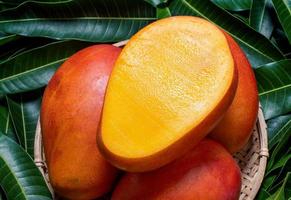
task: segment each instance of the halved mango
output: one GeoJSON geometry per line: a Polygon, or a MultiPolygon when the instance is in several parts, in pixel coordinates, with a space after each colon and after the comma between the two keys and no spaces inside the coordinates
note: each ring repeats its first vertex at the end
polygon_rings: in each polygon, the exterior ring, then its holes
{"type": "Polygon", "coordinates": [[[226,111],[232,101],[236,89],[237,79],[233,58],[226,39],[222,31],[214,25],[205,20],[195,17],[187,17],[173,17],[157,21],[144,28],[131,38],[122,51],[116,62],[108,84],[103,111],[100,134],[98,140],[98,144],[101,152],[113,165],[128,171],[148,171],[162,166],[172,161],[192,148],[213,128],[226,111]]]}

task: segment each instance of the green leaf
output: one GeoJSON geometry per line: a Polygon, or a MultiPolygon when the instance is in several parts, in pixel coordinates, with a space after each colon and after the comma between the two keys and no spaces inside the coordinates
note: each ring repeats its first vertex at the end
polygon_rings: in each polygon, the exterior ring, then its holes
{"type": "Polygon", "coordinates": [[[274,29],[271,40],[272,40],[273,44],[274,42],[278,48],[280,48],[281,51],[285,54],[291,53],[291,46],[288,42],[288,40],[285,33],[284,32],[281,28],[277,28],[275,29],[274,29]]]}
{"type": "Polygon", "coordinates": [[[53,3],[51,4],[61,3],[75,1],[73,0],[1,0],[2,2],[12,4],[22,4],[30,2],[34,1],[32,2],[45,3],[53,3]]]}
{"type": "Polygon", "coordinates": [[[218,25],[232,36],[240,45],[243,49],[251,63],[254,68],[260,65],[265,64],[271,62],[280,60],[284,58],[280,51],[266,38],[260,34],[240,20],[233,16],[231,14],[212,3],[208,1],[202,0],[174,0],[170,2],[169,8],[173,16],[174,15],[197,15],[202,17],[218,25]]]}
{"type": "Polygon", "coordinates": [[[291,186],[291,172],[288,172],[281,187],[271,196],[266,200],[282,200],[289,199],[291,197],[290,194],[290,192],[288,196],[285,194],[285,189],[290,190],[291,186]]]}
{"type": "Polygon", "coordinates": [[[290,44],[291,44],[291,0],[272,0],[278,17],[283,28],[286,34],[290,44]]]}
{"type": "Polygon", "coordinates": [[[11,119],[7,108],[1,105],[0,106],[0,132],[1,132],[6,135],[12,139],[16,141],[18,141],[18,139],[15,133],[14,132],[12,121],[11,119]]]}
{"type": "Polygon", "coordinates": [[[77,41],[61,41],[52,43],[36,48],[23,52],[12,58],[0,64],[0,94],[6,94],[17,93],[31,90],[35,89],[40,88],[46,85],[54,73],[57,68],[70,56],[77,51],[86,47],[91,44],[77,41]]]}
{"type": "Polygon", "coordinates": [[[31,158],[21,147],[4,135],[0,133],[0,184],[5,192],[8,200],[51,200],[52,198],[43,177],[31,158]]]}
{"type": "Polygon", "coordinates": [[[240,15],[236,13],[234,13],[233,16],[236,17],[242,21],[246,24],[249,24],[249,19],[246,17],[242,15],[240,15]]]}
{"type": "Polygon", "coordinates": [[[267,172],[273,168],[274,164],[278,162],[286,153],[290,151],[288,144],[290,144],[289,141],[290,143],[291,136],[290,132],[284,135],[283,135],[280,141],[276,146],[274,150],[272,152],[269,161],[268,160],[267,170],[266,170],[267,172]]]}
{"type": "Polygon", "coordinates": [[[262,105],[265,119],[269,119],[281,115],[285,114],[291,111],[291,60],[281,60],[281,61],[270,63],[262,66],[256,69],[255,73],[258,85],[260,101],[262,105]]]}
{"type": "Polygon", "coordinates": [[[10,115],[21,145],[28,154],[32,157],[34,156],[34,145],[35,131],[37,124],[40,110],[41,102],[41,98],[44,90],[37,90],[29,92],[25,93],[22,93],[14,95],[9,95],[7,98],[7,102],[9,110],[10,115]]]}
{"type": "MultiPolygon", "coordinates": [[[[285,163],[282,166],[275,169],[275,165],[272,166],[274,167],[269,167],[271,166],[269,162],[268,165],[263,182],[261,186],[261,188],[264,188],[270,195],[272,194],[282,185],[284,177],[285,177],[288,172],[290,172],[291,168],[290,170],[291,159],[287,159],[285,163]]],[[[289,151],[283,152],[282,153],[282,157],[284,157],[291,153],[290,150],[289,151]]],[[[278,157],[278,161],[280,158],[281,157],[278,157]]]]}
{"type": "Polygon", "coordinates": [[[11,35],[1,32],[0,33],[0,45],[3,45],[14,40],[16,40],[20,37],[18,36],[14,34],[15,35],[11,35]]]}
{"type": "Polygon", "coordinates": [[[291,59],[291,52],[286,54],[285,53],[285,57],[289,59],[291,59]]]}
{"type": "MultiPolygon", "coordinates": [[[[275,192],[282,184],[284,180],[284,177],[288,174],[286,173],[291,172],[291,160],[289,159],[288,159],[285,165],[281,168],[278,169],[280,169],[279,172],[276,177],[269,190],[269,191],[271,194],[275,192]]],[[[289,154],[291,153],[289,149],[289,154]]]]}
{"type": "Polygon", "coordinates": [[[261,187],[255,199],[258,200],[265,200],[269,197],[271,196],[265,189],[261,187]]]}
{"type": "Polygon", "coordinates": [[[269,189],[276,178],[277,174],[273,174],[271,175],[265,176],[262,183],[261,188],[262,188],[266,191],[271,195],[268,191],[268,189],[269,189]]]}
{"type": "Polygon", "coordinates": [[[228,10],[233,11],[240,11],[249,10],[251,8],[252,0],[211,0],[212,2],[221,7],[228,10]]]}
{"type": "Polygon", "coordinates": [[[68,3],[56,4],[51,4],[47,5],[34,3],[27,3],[14,9],[7,11],[0,12],[0,31],[12,34],[16,34],[33,37],[39,36],[42,37],[47,37],[55,39],[69,39],[98,42],[112,42],[121,41],[127,39],[141,28],[150,22],[156,19],[156,9],[147,3],[142,1],[130,0],[76,0],[68,3]]]}
{"type": "Polygon", "coordinates": [[[14,7],[16,6],[14,5],[12,5],[8,3],[3,3],[5,2],[0,1],[0,12],[11,8],[14,7]]]}
{"type": "Polygon", "coordinates": [[[254,0],[252,4],[251,10],[250,13],[250,26],[251,26],[256,30],[266,37],[269,38],[270,38],[274,28],[274,24],[273,24],[271,15],[270,10],[271,9],[267,6],[269,0],[254,0]]]}
{"type": "Polygon", "coordinates": [[[165,4],[169,1],[167,0],[144,0],[144,1],[150,3],[152,6],[157,7],[165,4]]]}
{"type": "Polygon", "coordinates": [[[55,42],[55,40],[44,38],[31,38],[16,36],[19,37],[15,40],[12,40],[2,45],[0,45],[0,63],[12,58],[24,51],[42,46],[50,43],[55,42]]]}
{"type": "Polygon", "coordinates": [[[0,200],[7,200],[7,199],[3,190],[0,185],[0,200]]]}
{"type": "Polygon", "coordinates": [[[171,15],[171,13],[168,7],[164,7],[166,8],[157,8],[157,18],[160,19],[164,18],[172,16],[171,15]]]}
{"type": "Polygon", "coordinates": [[[269,149],[273,149],[273,148],[281,139],[285,134],[291,134],[291,114],[287,114],[289,115],[283,115],[267,121],[268,133],[268,145],[269,149]]]}
{"type": "Polygon", "coordinates": [[[280,158],[280,160],[275,163],[274,164],[271,169],[268,170],[266,174],[267,175],[268,175],[274,171],[278,169],[282,168],[289,162],[290,164],[291,154],[286,154],[280,158]]]}

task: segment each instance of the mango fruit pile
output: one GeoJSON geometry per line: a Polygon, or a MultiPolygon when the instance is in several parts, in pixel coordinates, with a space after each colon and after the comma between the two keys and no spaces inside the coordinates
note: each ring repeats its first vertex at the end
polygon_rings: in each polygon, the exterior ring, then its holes
{"type": "Polygon", "coordinates": [[[241,49],[230,35],[206,20],[196,17],[180,16],[159,20],[145,27],[135,34],[122,49],[109,44],[99,44],[84,49],[71,56],[57,71],[49,83],[44,94],[41,111],[41,125],[44,147],[50,182],[56,194],[67,199],[82,200],[96,199],[109,192],[112,200],[191,200],[230,200],[239,198],[241,185],[240,170],[231,154],[241,150],[248,141],[257,118],[258,106],[258,95],[255,78],[249,62],[241,49]]]}

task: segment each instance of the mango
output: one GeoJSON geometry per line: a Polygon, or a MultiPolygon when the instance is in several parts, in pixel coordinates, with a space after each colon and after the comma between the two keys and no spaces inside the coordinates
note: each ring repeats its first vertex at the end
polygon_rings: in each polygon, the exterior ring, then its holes
{"type": "Polygon", "coordinates": [[[222,120],[215,128],[210,134],[210,137],[223,144],[232,154],[242,149],[248,141],[252,133],[255,124],[257,119],[259,103],[258,97],[258,93],[256,81],[254,73],[248,60],[244,53],[239,46],[234,40],[231,36],[226,33],[225,34],[228,42],[235,62],[237,67],[238,73],[238,85],[233,102],[232,103],[222,120]]]}
{"type": "Polygon", "coordinates": [[[105,99],[100,130],[98,137],[98,145],[101,152],[107,160],[117,167],[126,171],[141,172],[156,169],[176,159],[197,145],[216,125],[230,106],[234,96],[237,84],[237,74],[235,64],[227,41],[222,31],[214,25],[207,21],[198,17],[182,16],[176,16],[157,21],[145,27],[132,37],[123,49],[117,60],[109,81],[105,99]]]}
{"type": "Polygon", "coordinates": [[[41,125],[45,154],[50,180],[54,190],[58,195],[70,199],[94,199],[109,191],[117,174],[118,170],[109,164],[102,156],[97,148],[96,139],[104,98],[105,91],[109,77],[115,62],[121,50],[111,45],[94,45],[78,52],[72,56],[59,68],[50,81],[44,93],[41,109],[41,125]]]}
{"type": "Polygon", "coordinates": [[[155,200],[159,199],[172,200],[236,200],[239,198],[241,183],[240,170],[233,158],[223,146],[213,140],[205,139],[182,157],[167,165],[159,169],[153,171],[142,173],[127,173],[121,178],[114,191],[112,196],[112,200],[155,200]]]}

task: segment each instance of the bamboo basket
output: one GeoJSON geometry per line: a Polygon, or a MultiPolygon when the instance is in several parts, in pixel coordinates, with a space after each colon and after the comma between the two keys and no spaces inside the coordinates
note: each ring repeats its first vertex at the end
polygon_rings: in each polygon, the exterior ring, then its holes
{"type": "MultiPolygon", "coordinates": [[[[244,148],[239,152],[233,155],[234,158],[237,162],[240,168],[241,172],[242,183],[240,196],[239,200],[253,200],[255,197],[261,185],[264,175],[266,167],[268,155],[268,151],[267,132],[266,128],[267,128],[261,107],[259,109],[257,121],[254,128],[253,127],[253,132],[248,142],[244,148]]],[[[42,142],[42,138],[41,131],[40,122],[38,122],[36,130],[34,148],[34,161],[36,165],[39,169],[45,178],[47,184],[55,200],[55,196],[53,190],[50,184],[42,142]]],[[[128,41],[122,41],[113,45],[120,47],[125,45],[128,41]]]]}

